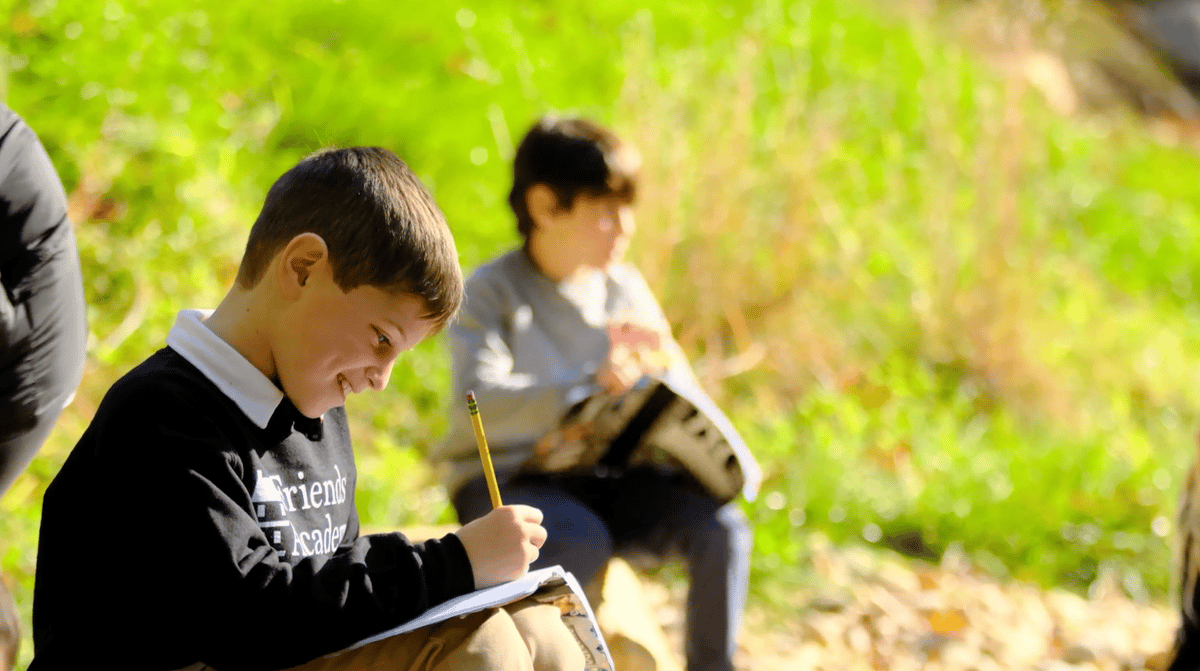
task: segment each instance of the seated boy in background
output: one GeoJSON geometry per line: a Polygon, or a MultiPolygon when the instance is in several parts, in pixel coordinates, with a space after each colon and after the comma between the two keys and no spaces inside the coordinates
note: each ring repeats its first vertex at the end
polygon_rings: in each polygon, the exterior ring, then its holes
{"type": "MultiPolygon", "coordinates": [[[[680,555],[685,560],[691,583],[686,608],[686,660],[689,671],[730,670],[747,589],[751,532],[741,509],[695,492],[680,475],[651,468],[551,475],[521,471],[539,449],[554,449],[542,439],[558,428],[561,416],[575,403],[602,389],[616,395],[625,391],[658,364],[666,364],[672,373],[695,379],[656,300],[638,270],[621,262],[634,228],[632,213],[639,159],[635,151],[606,129],[584,119],[545,118],[528,131],[516,154],[510,201],[524,245],[478,268],[468,281],[462,316],[449,328],[455,395],[474,390],[487,419],[487,433],[504,501],[542,509],[549,536],[534,566],[561,564],[586,585],[614,554],[680,555]],[[616,334],[638,332],[637,341],[658,343],[664,355],[657,364],[633,355],[616,334]]],[[[461,522],[479,519],[491,507],[465,413],[454,414],[449,435],[434,450],[431,458],[448,463],[448,487],[461,522]]]]}
{"type": "Polygon", "coordinates": [[[348,394],[385,388],[396,357],[436,331],[458,312],[463,282],[451,233],[432,198],[401,159],[381,148],[351,148],[316,153],[276,180],[251,231],[236,282],[213,313],[184,309],[167,337],[167,345],[115,383],[45,495],[33,606],[35,671],[116,665],[123,669],[335,669],[581,669],[584,659],[553,606],[486,611],[332,656],[322,657],[418,615],[441,601],[524,574],[546,537],[539,510],[519,505],[501,507],[442,538],[414,544],[398,532],[360,536],[354,498],[356,470],[343,404],[348,394]]]}

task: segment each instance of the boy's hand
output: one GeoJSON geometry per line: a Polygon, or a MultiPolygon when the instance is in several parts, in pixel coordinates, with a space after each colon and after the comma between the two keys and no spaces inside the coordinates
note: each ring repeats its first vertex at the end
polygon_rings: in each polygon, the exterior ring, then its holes
{"type": "Polygon", "coordinates": [[[628,346],[614,344],[610,349],[608,357],[595,374],[597,384],[611,395],[618,396],[629,390],[646,372],[640,360],[628,346]]]}
{"type": "Polygon", "coordinates": [[[609,339],[611,346],[624,345],[634,350],[645,348],[652,350],[660,349],[662,342],[662,334],[650,327],[629,321],[610,323],[607,329],[609,339]]]}
{"type": "Polygon", "coordinates": [[[610,346],[608,356],[596,373],[596,381],[601,387],[614,396],[620,395],[627,391],[644,375],[661,375],[671,364],[669,355],[662,345],[669,337],[651,327],[628,321],[611,323],[607,330],[610,346]]]}
{"type": "Polygon", "coordinates": [[[541,525],[543,514],[539,509],[523,505],[506,505],[495,509],[484,516],[467,524],[455,532],[464,546],[472,567],[476,589],[482,588],[521,577],[528,571],[529,564],[537,559],[540,548],[546,540],[547,532],[541,525]]]}

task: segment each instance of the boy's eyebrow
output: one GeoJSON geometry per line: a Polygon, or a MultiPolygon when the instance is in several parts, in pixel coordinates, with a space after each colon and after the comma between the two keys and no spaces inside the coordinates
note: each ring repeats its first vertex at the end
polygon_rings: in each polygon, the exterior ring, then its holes
{"type": "Polygon", "coordinates": [[[390,325],[396,329],[399,333],[401,337],[401,340],[405,339],[407,335],[404,329],[395,321],[390,317],[384,317],[383,321],[385,322],[385,325],[390,325]]]}

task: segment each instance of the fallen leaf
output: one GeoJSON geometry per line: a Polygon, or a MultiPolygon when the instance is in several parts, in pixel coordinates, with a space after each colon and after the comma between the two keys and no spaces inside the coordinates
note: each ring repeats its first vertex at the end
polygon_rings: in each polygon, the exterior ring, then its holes
{"type": "Polygon", "coordinates": [[[923,614],[932,632],[944,635],[952,635],[964,629],[968,624],[965,613],[960,609],[940,609],[925,612],[923,614]]]}
{"type": "Polygon", "coordinates": [[[917,576],[921,589],[926,590],[930,590],[935,589],[938,585],[937,578],[930,572],[919,572],[917,576]]]}

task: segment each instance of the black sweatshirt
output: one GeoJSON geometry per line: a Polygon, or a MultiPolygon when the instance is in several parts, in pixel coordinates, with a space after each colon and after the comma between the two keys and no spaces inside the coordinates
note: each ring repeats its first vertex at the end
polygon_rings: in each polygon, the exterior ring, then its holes
{"type": "Polygon", "coordinates": [[[223,671],[284,668],[310,660],[400,623],[441,602],[474,589],[470,563],[456,535],[416,544],[397,533],[360,536],[354,503],[355,467],[343,408],[335,408],[316,420],[305,418],[284,398],[263,430],[189,361],[168,346],[131,371],[109,390],[90,425],[44,495],[33,609],[35,659],[29,671],[90,668],[115,664],[124,669],[176,669],[200,661],[223,671]]]}
{"type": "Polygon", "coordinates": [[[83,375],[87,333],[80,263],[71,222],[67,219],[67,200],[62,183],[35,132],[14,112],[0,104],[0,495],[15,480],[44,441],[83,375]]]}

